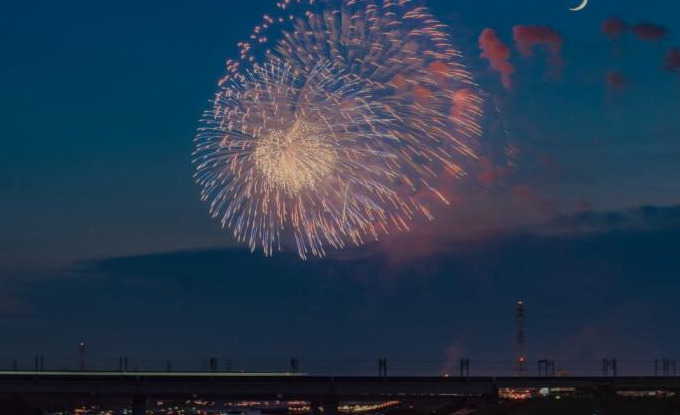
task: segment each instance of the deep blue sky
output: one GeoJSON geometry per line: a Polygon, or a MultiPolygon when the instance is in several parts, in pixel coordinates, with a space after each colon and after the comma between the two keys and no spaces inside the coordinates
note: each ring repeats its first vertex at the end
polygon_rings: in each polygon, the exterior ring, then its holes
{"type": "Polygon", "coordinates": [[[11,335],[0,344],[0,356],[43,354],[69,356],[82,338],[101,356],[248,355],[380,356],[431,357],[438,361],[459,354],[486,359],[512,358],[512,306],[520,296],[528,302],[531,352],[573,359],[596,359],[606,355],[658,357],[680,348],[680,337],[670,329],[680,315],[677,300],[680,291],[673,250],[680,242],[679,213],[672,207],[680,203],[680,76],[661,70],[667,48],[680,44],[680,3],[666,0],[593,0],[583,13],[569,13],[569,0],[432,0],[427,3],[448,24],[484,87],[504,105],[507,124],[525,157],[518,182],[531,188],[537,199],[551,201],[549,211],[519,204],[509,208],[503,195],[474,195],[474,214],[452,212],[434,240],[428,228],[386,248],[374,247],[339,258],[304,263],[285,255],[269,260],[243,251],[209,219],[193,180],[190,156],[197,121],[212,95],[226,59],[236,54],[235,42],[246,38],[263,13],[271,11],[274,0],[230,1],[11,1],[0,13],[0,331],[11,335]],[[523,62],[514,51],[516,88],[504,92],[495,76],[478,57],[477,37],[484,28],[493,28],[510,44],[514,24],[549,25],[563,33],[565,65],[558,80],[546,75],[539,58],[523,62]],[[603,20],[615,15],[633,23],[650,21],[670,28],[670,36],[662,42],[642,42],[629,35],[614,44],[599,32],[603,20]],[[603,80],[609,70],[624,72],[629,84],[624,91],[609,92],[603,80]],[[464,238],[457,237],[459,216],[483,226],[465,226],[464,238]],[[599,214],[573,216],[579,200],[599,214]],[[426,250],[423,256],[402,258],[410,244],[426,250]]]}

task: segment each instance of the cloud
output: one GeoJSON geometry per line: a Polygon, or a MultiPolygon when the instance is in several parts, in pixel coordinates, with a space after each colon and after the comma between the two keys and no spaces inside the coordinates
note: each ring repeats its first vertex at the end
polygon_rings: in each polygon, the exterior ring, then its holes
{"type": "Polygon", "coordinates": [[[429,65],[427,69],[432,75],[435,81],[439,85],[446,85],[447,80],[450,75],[453,71],[447,64],[440,61],[435,61],[429,65]]]}
{"type": "Polygon", "coordinates": [[[680,48],[676,47],[672,47],[668,52],[664,68],[670,72],[680,72],[680,48]]]}
{"type": "MultiPolygon", "coordinates": [[[[546,234],[535,229],[510,231],[481,240],[450,242],[438,252],[391,267],[386,254],[377,250],[367,257],[300,261],[295,254],[278,253],[272,259],[241,249],[187,251],[90,261],[68,272],[72,278],[37,280],[10,294],[34,308],[29,331],[25,321],[11,319],[4,321],[7,332],[18,333],[0,344],[0,353],[7,355],[21,349],[26,355],[54,353],[86,336],[101,357],[125,355],[152,359],[159,354],[190,359],[213,355],[246,359],[268,357],[284,363],[292,356],[312,356],[303,362],[307,371],[320,369],[312,358],[359,356],[362,362],[375,356],[400,357],[411,361],[434,355],[430,375],[442,375],[442,369],[456,375],[458,357],[509,362],[513,359],[513,306],[519,297],[528,304],[528,330],[541,336],[531,336],[530,349],[534,357],[549,355],[556,359],[591,359],[588,349],[607,356],[661,356],[680,348],[680,336],[663,325],[643,325],[633,319],[649,304],[644,321],[670,321],[679,314],[677,273],[680,257],[674,253],[680,243],[680,206],[674,207],[649,207],[619,212],[594,212],[562,218],[561,233],[546,234]],[[619,339],[631,335],[658,339],[635,351],[619,339]],[[196,346],[195,337],[212,332],[212,342],[196,346]],[[249,341],[244,343],[236,333],[247,334],[249,341]],[[277,349],[272,351],[271,338],[277,339],[277,349]]],[[[472,362],[475,374],[494,368],[472,362]]],[[[361,363],[348,362],[351,370],[362,370],[361,363]]],[[[417,240],[421,235],[411,234],[406,237],[417,240]]],[[[390,370],[399,371],[397,363],[390,370]]]]}
{"type": "Polygon", "coordinates": [[[556,208],[555,202],[550,199],[539,195],[528,185],[518,185],[513,190],[515,197],[520,201],[535,209],[549,213],[553,213],[556,208]]]}
{"type": "Polygon", "coordinates": [[[577,213],[581,213],[593,210],[593,204],[587,200],[579,198],[576,202],[575,205],[575,209],[577,213]]]}
{"type": "Polygon", "coordinates": [[[666,27],[652,23],[642,23],[637,25],[633,26],[632,31],[639,39],[649,41],[658,41],[664,39],[668,34],[668,30],[666,27]]]}
{"type": "Polygon", "coordinates": [[[606,76],[606,81],[607,87],[611,90],[618,91],[624,89],[627,85],[627,81],[623,74],[619,72],[615,71],[609,71],[606,76]]]}
{"type": "Polygon", "coordinates": [[[651,206],[644,206],[633,210],[617,212],[599,212],[590,210],[569,216],[562,216],[555,219],[552,224],[542,229],[560,232],[608,232],[617,231],[665,230],[680,229],[680,206],[659,207],[651,206]]]}
{"type": "Polygon", "coordinates": [[[479,37],[479,45],[482,51],[481,57],[487,59],[494,70],[500,73],[503,86],[507,89],[512,88],[512,75],[515,71],[515,67],[508,61],[511,55],[510,48],[499,39],[494,29],[486,28],[479,37]]]}
{"type": "Polygon", "coordinates": [[[508,179],[511,174],[511,169],[506,165],[499,165],[495,163],[488,157],[481,157],[479,162],[480,170],[477,176],[477,181],[480,185],[489,186],[499,185],[508,179]]]}
{"type": "Polygon", "coordinates": [[[622,36],[628,29],[628,25],[621,19],[616,17],[612,17],[605,21],[602,26],[602,32],[606,35],[612,38],[617,38],[622,36]]]}
{"type": "MultiPolygon", "coordinates": [[[[117,333],[120,338],[151,338],[163,340],[178,333],[187,340],[178,341],[191,355],[210,352],[189,342],[192,335],[220,327],[214,341],[234,356],[267,356],[271,351],[267,339],[276,338],[284,354],[313,355],[323,349],[328,356],[361,355],[403,356],[411,360],[428,353],[439,360],[432,373],[456,373],[458,357],[512,359],[512,313],[514,301],[522,297],[529,306],[531,332],[542,334],[531,341],[531,351],[536,355],[550,353],[558,361],[563,358],[586,359],[590,348],[607,355],[630,356],[628,345],[617,341],[634,331],[627,322],[647,303],[654,301],[648,321],[654,321],[677,312],[677,275],[680,259],[674,252],[680,239],[680,207],[649,207],[620,212],[595,212],[564,217],[569,232],[546,234],[517,231],[476,242],[460,241],[428,256],[389,267],[385,255],[349,260],[326,259],[302,262],[293,254],[266,258],[241,250],[193,251],[95,261],[82,270],[84,277],[70,283],[33,287],[30,294],[44,300],[41,308],[44,313],[59,311],[55,332],[59,333],[81,309],[92,310],[85,318],[109,322],[106,329],[117,333]],[[234,333],[247,333],[251,338],[247,345],[232,339],[234,333]],[[408,344],[398,341],[405,335],[414,340],[408,344]],[[271,326],[272,317],[287,324],[271,326]],[[572,354],[572,339],[579,348],[572,354]],[[74,309],[64,315],[66,307],[74,309]]],[[[678,348],[680,337],[676,336],[639,351],[646,357],[678,348]]],[[[662,337],[668,328],[651,326],[643,333],[650,338],[662,337]]],[[[120,340],[114,340],[102,353],[119,353],[120,340]]],[[[168,356],[177,354],[177,342],[168,341],[168,356]]],[[[486,368],[477,364],[472,369],[478,373],[486,368]]]]}
{"type": "Polygon", "coordinates": [[[476,97],[471,90],[464,88],[456,91],[451,99],[451,107],[450,114],[457,119],[459,119],[474,106],[476,97]]]}
{"type": "Polygon", "coordinates": [[[514,39],[519,51],[525,58],[533,55],[534,48],[538,46],[542,46],[546,48],[550,55],[550,62],[557,67],[563,65],[562,54],[564,39],[560,33],[549,27],[545,26],[526,26],[518,25],[513,28],[514,39]]]}
{"type": "Polygon", "coordinates": [[[417,262],[423,258],[454,251],[462,246],[491,243],[516,234],[543,236],[594,234],[613,232],[667,231],[680,230],[680,206],[659,207],[647,206],[627,211],[595,211],[591,202],[581,199],[572,203],[569,213],[560,213],[557,202],[552,198],[539,193],[529,185],[518,185],[511,188],[510,199],[495,199],[495,206],[503,202],[505,211],[514,211],[511,215],[499,215],[497,210],[487,209],[470,200],[456,204],[455,212],[432,223],[408,233],[398,233],[385,238],[375,246],[371,245],[357,249],[368,256],[384,257],[387,265],[397,268],[406,263],[417,262]]]}

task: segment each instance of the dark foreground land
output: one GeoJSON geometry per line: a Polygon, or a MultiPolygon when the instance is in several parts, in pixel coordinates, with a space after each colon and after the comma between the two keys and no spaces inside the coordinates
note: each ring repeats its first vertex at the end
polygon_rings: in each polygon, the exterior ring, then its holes
{"type": "Polygon", "coordinates": [[[501,405],[497,408],[483,409],[473,414],[482,415],[596,415],[680,415],[680,403],[667,400],[616,400],[599,402],[590,400],[543,401],[539,400],[512,405],[501,405]]]}
{"type": "MultiPolygon", "coordinates": [[[[504,414],[571,415],[627,415],[680,414],[680,378],[667,376],[539,377],[350,377],[294,375],[287,373],[141,372],[114,371],[106,372],[50,372],[37,370],[0,372],[0,415],[42,414],[46,410],[68,409],[83,405],[105,408],[132,408],[132,415],[160,414],[156,406],[158,402],[185,402],[201,398],[207,403],[251,401],[256,402],[297,401],[308,402],[310,410],[316,415],[343,415],[338,410],[342,403],[398,401],[399,407],[391,409],[383,406],[381,412],[352,412],[353,415],[500,415],[504,414]],[[564,394],[522,401],[512,400],[499,401],[499,397],[512,398],[538,396],[529,391],[545,390],[564,394]],[[24,400],[20,402],[4,401],[11,398],[24,400]]],[[[213,405],[210,409],[225,408],[213,405]]]]}
{"type": "Polygon", "coordinates": [[[680,401],[676,399],[627,399],[620,398],[607,400],[587,399],[570,399],[556,400],[540,399],[516,402],[509,401],[496,403],[489,403],[477,405],[451,406],[428,411],[423,408],[410,410],[395,410],[395,415],[399,412],[404,412],[400,415],[492,415],[680,415],[680,401]]]}
{"type": "MultiPolygon", "coordinates": [[[[410,409],[403,408],[390,410],[380,415],[680,415],[680,402],[676,399],[625,399],[621,398],[607,400],[585,399],[574,399],[554,400],[540,399],[517,402],[479,403],[455,404],[437,407],[425,405],[419,405],[410,409]]],[[[48,413],[28,402],[12,399],[1,399],[0,404],[0,415],[42,415],[48,413]]],[[[165,412],[149,410],[148,414],[164,414],[165,412]]],[[[185,411],[186,415],[200,414],[205,412],[199,412],[185,411]]],[[[103,408],[94,413],[106,413],[103,408]]]]}

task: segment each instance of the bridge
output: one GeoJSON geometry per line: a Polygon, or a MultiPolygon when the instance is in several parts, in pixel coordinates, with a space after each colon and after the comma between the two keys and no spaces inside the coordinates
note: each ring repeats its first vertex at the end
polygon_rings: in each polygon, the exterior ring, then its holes
{"type": "Polygon", "coordinates": [[[20,397],[29,402],[39,402],[46,407],[58,403],[78,404],[105,401],[125,402],[132,406],[134,415],[146,414],[147,402],[170,400],[182,400],[198,397],[209,400],[308,401],[313,409],[322,406],[325,414],[336,415],[338,403],[344,401],[353,402],[391,400],[411,401],[420,400],[450,400],[463,397],[481,397],[496,398],[501,388],[568,388],[580,394],[598,395],[615,394],[622,391],[638,391],[647,390],[680,392],[680,378],[655,376],[603,377],[471,377],[357,376],[319,376],[289,373],[213,373],[197,372],[171,373],[163,372],[3,371],[0,375],[0,396],[20,397]]]}

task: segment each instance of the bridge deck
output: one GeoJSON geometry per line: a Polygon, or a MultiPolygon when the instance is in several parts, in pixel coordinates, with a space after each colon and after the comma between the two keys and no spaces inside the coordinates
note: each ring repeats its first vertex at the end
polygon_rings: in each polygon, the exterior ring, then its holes
{"type": "Polygon", "coordinates": [[[680,378],[654,377],[555,377],[548,378],[524,377],[353,377],[313,376],[302,374],[274,373],[242,373],[96,372],[52,372],[10,371],[0,373],[0,395],[74,395],[101,396],[140,395],[156,398],[174,398],[196,395],[212,399],[297,400],[322,400],[331,397],[342,400],[407,399],[466,396],[496,395],[499,388],[574,388],[578,390],[653,390],[680,391],[680,378]]]}

